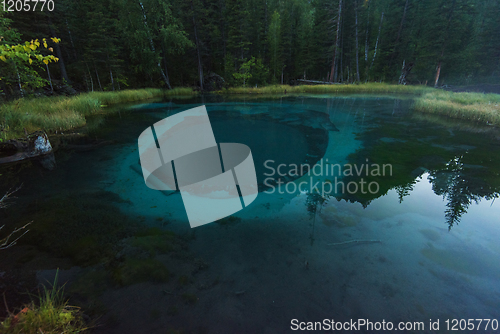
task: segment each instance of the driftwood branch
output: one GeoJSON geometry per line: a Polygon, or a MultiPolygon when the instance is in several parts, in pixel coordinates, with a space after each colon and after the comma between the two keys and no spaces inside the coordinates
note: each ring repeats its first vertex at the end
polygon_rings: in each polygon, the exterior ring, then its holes
{"type": "MultiPolygon", "coordinates": [[[[15,245],[20,238],[26,234],[29,230],[24,231],[24,233],[23,233],[14,240],[13,241],[9,241],[13,235],[19,232],[24,229],[32,223],[30,222],[21,227],[18,228],[13,231],[6,237],[2,239],[0,239],[0,250],[2,250],[6,249],[15,245]]],[[[1,227],[0,225],[0,231],[4,226],[3,224],[1,227]]]]}
{"type": "Polygon", "coordinates": [[[350,240],[352,241],[348,241],[336,243],[329,243],[326,245],[331,246],[336,246],[352,244],[366,244],[377,243],[381,243],[381,240],[350,240]]]}
{"type": "MultiPolygon", "coordinates": [[[[26,230],[14,240],[10,241],[14,236],[17,233],[23,230],[32,223],[30,222],[21,227],[17,228],[4,238],[0,239],[0,250],[6,249],[15,245],[20,238],[26,234],[29,230],[26,230]]],[[[13,198],[13,194],[19,190],[22,186],[22,183],[20,186],[13,190],[9,190],[0,200],[0,209],[6,208],[8,205],[6,201],[11,198],[13,198]]],[[[0,226],[0,231],[3,229],[5,225],[1,225],[3,226],[0,226]]]]}
{"type": "Polygon", "coordinates": [[[8,207],[8,204],[6,203],[9,198],[15,198],[11,196],[21,189],[22,185],[22,184],[15,189],[14,190],[10,189],[7,192],[0,200],[0,209],[2,209],[8,207]]]}

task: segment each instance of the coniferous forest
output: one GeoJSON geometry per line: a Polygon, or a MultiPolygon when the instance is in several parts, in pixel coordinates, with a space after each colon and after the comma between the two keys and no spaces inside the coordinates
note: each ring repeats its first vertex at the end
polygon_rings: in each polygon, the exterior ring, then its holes
{"type": "MultiPolygon", "coordinates": [[[[59,61],[28,62],[1,62],[1,88],[7,98],[18,95],[20,89],[48,87],[52,82],[67,83],[78,91],[118,90],[127,88],[156,87],[170,88],[184,86],[203,88],[204,78],[215,73],[223,78],[226,86],[258,86],[276,83],[290,84],[297,79],[303,79],[345,83],[379,81],[397,83],[403,70],[409,72],[408,82],[413,84],[442,85],[453,84],[494,83],[500,76],[500,3],[496,0],[185,0],[133,0],[85,1],[57,0],[43,10],[2,12],[0,32],[2,45],[19,45],[46,38],[46,48],[39,48],[40,56],[54,55],[59,61]]],[[[6,11],[10,4],[16,1],[6,1],[6,11]]]]}

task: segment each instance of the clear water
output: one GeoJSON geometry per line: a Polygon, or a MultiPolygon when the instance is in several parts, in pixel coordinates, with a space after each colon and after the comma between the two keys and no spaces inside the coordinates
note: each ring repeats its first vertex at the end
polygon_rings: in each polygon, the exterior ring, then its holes
{"type": "MultiPolygon", "coordinates": [[[[426,332],[431,332],[428,322],[440,320],[440,331],[446,332],[446,319],[498,319],[500,307],[500,201],[496,201],[500,185],[500,136],[497,129],[457,121],[414,114],[409,111],[411,99],[321,96],[272,99],[204,97],[124,108],[117,114],[90,120],[89,137],[113,141],[110,145],[87,151],[60,150],[56,153],[57,169],[47,172],[34,162],[1,169],[2,190],[23,182],[16,204],[4,212],[2,218],[6,225],[29,220],[44,222],[63,216],[72,223],[69,228],[61,221],[61,238],[74,238],[77,245],[60,274],[69,281],[72,295],[88,307],[89,300],[100,304],[105,326],[98,330],[104,333],[160,333],[167,329],[183,329],[189,332],[226,333],[268,333],[291,332],[291,320],[314,322],[332,319],[339,321],[367,319],[373,322],[424,322],[426,332]],[[138,170],[137,136],[157,120],[201,104],[206,105],[217,141],[244,143],[251,148],[255,162],[260,192],[256,201],[230,219],[191,229],[179,193],[165,194],[147,188],[138,170]],[[117,228],[121,220],[173,231],[183,242],[173,250],[144,255],[127,249],[122,239],[131,235],[117,228]],[[171,280],[157,281],[154,274],[132,284],[111,283],[125,258],[155,258],[169,269],[171,280]],[[269,167],[285,166],[324,164],[321,175],[285,175],[281,189],[264,184],[269,167]],[[97,264],[77,261],[88,246],[102,241],[96,237],[76,238],[75,233],[86,234],[89,228],[105,235],[113,251],[97,264]],[[392,175],[342,175],[324,172],[335,163],[341,167],[391,164],[392,175]],[[330,189],[338,181],[359,183],[361,179],[379,186],[375,193],[348,192],[330,189]],[[314,194],[314,183],[331,190],[314,194]]],[[[7,267],[36,269],[40,280],[52,278],[60,257],[37,252],[55,250],[39,241],[44,235],[44,225],[33,230],[22,244],[0,254],[7,267]],[[22,251],[32,254],[33,260],[16,261],[22,251]]]]}

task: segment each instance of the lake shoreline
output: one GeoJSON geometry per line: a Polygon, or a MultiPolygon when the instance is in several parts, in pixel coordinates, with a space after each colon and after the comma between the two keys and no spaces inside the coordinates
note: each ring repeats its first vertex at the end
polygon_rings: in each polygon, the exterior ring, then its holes
{"type": "Polygon", "coordinates": [[[178,88],[170,90],[151,88],[128,90],[109,92],[95,92],[83,93],[73,96],[60,96],[36,98],[23,98],[0,105],[0,119],[4,120],[0,125],[0,141],[24,137],[25,131],[31,133],[40,130],[46,131],[48,134],[59,133],[79,128],[86,125],[86,117],[105,112],[105,107],[126,103],[143,101],[161,97],[194,95],[198,94],[190,88],[178,88]]]}
{"type": "MultiPolygon", "coordinates": [[[[435,89],[421,85],[399,85],[380,83],[366,83],[364,84],[306,85],[293,86],[283,85],[276,85],[252,88],[248,87],[235,87],[213,92],[218,95],[229,96],[251,95],[255,97],[298,95],[308,94],[313,95],[327,94],[350,95],[360,94],[374,96],[394,94],[416,98],[412,109],[413,111],[438,115],[467,120],[495,126],[500,125],[500,94],[491,93],[487,94],[474,92],[454,92],[435,89]]],[[[200,94],[190,88],[179,88],[168,90],[145,88],[147,89],[129,90],[114,92],[98,92],[84,93],[70,97],[48,97],[32,99],[25,98],[10,102],[0,106],[0,115],[5,121],[0,126],[0,140],[7,140],[22,137],[25,129],[29,133],[39,130],[43,130],[50,134],[66,132],[86,125],[86,116],[102,113],[106,107],[123,103],[143,101],[161,97],[187,96],[200,94]]]]}

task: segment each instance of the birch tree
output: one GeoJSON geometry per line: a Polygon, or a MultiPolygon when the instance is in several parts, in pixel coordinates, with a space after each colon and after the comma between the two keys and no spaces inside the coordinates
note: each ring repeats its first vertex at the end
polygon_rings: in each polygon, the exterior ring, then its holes
{"type": "Polygon", "coordinates": [[[180,23],[173,17],[170,6],[164,1],[160,0],[146,0],[142,1],[132,0],[121,0],[121,12],[122,18],[120,21],[121,28],[126,32],[126,40],[131,53],[132,58],[137,61],[136,70],[147,74],[156,73],[160,74],[166,86],[171,89],[170,81],[166,74],[166,68],[163,68],[161,64],[162,57],[161,52],[161,48],[162,42],[166,47],[165,52],[179,53],[185,48],[192,45],[187,36],[180,23]]]}
{"type": "Polygon", "coordinates": [[[339,0],[337,19],[336,35],[334,49],[333,57],[330,74],[330,80],[328,81],[332,82],[336,81],[336,79],[337,75],[335,70],[336,68],[336,63],[338,54],[339,44],[340,27],[342,18],[342,0],[339,0]]]}

